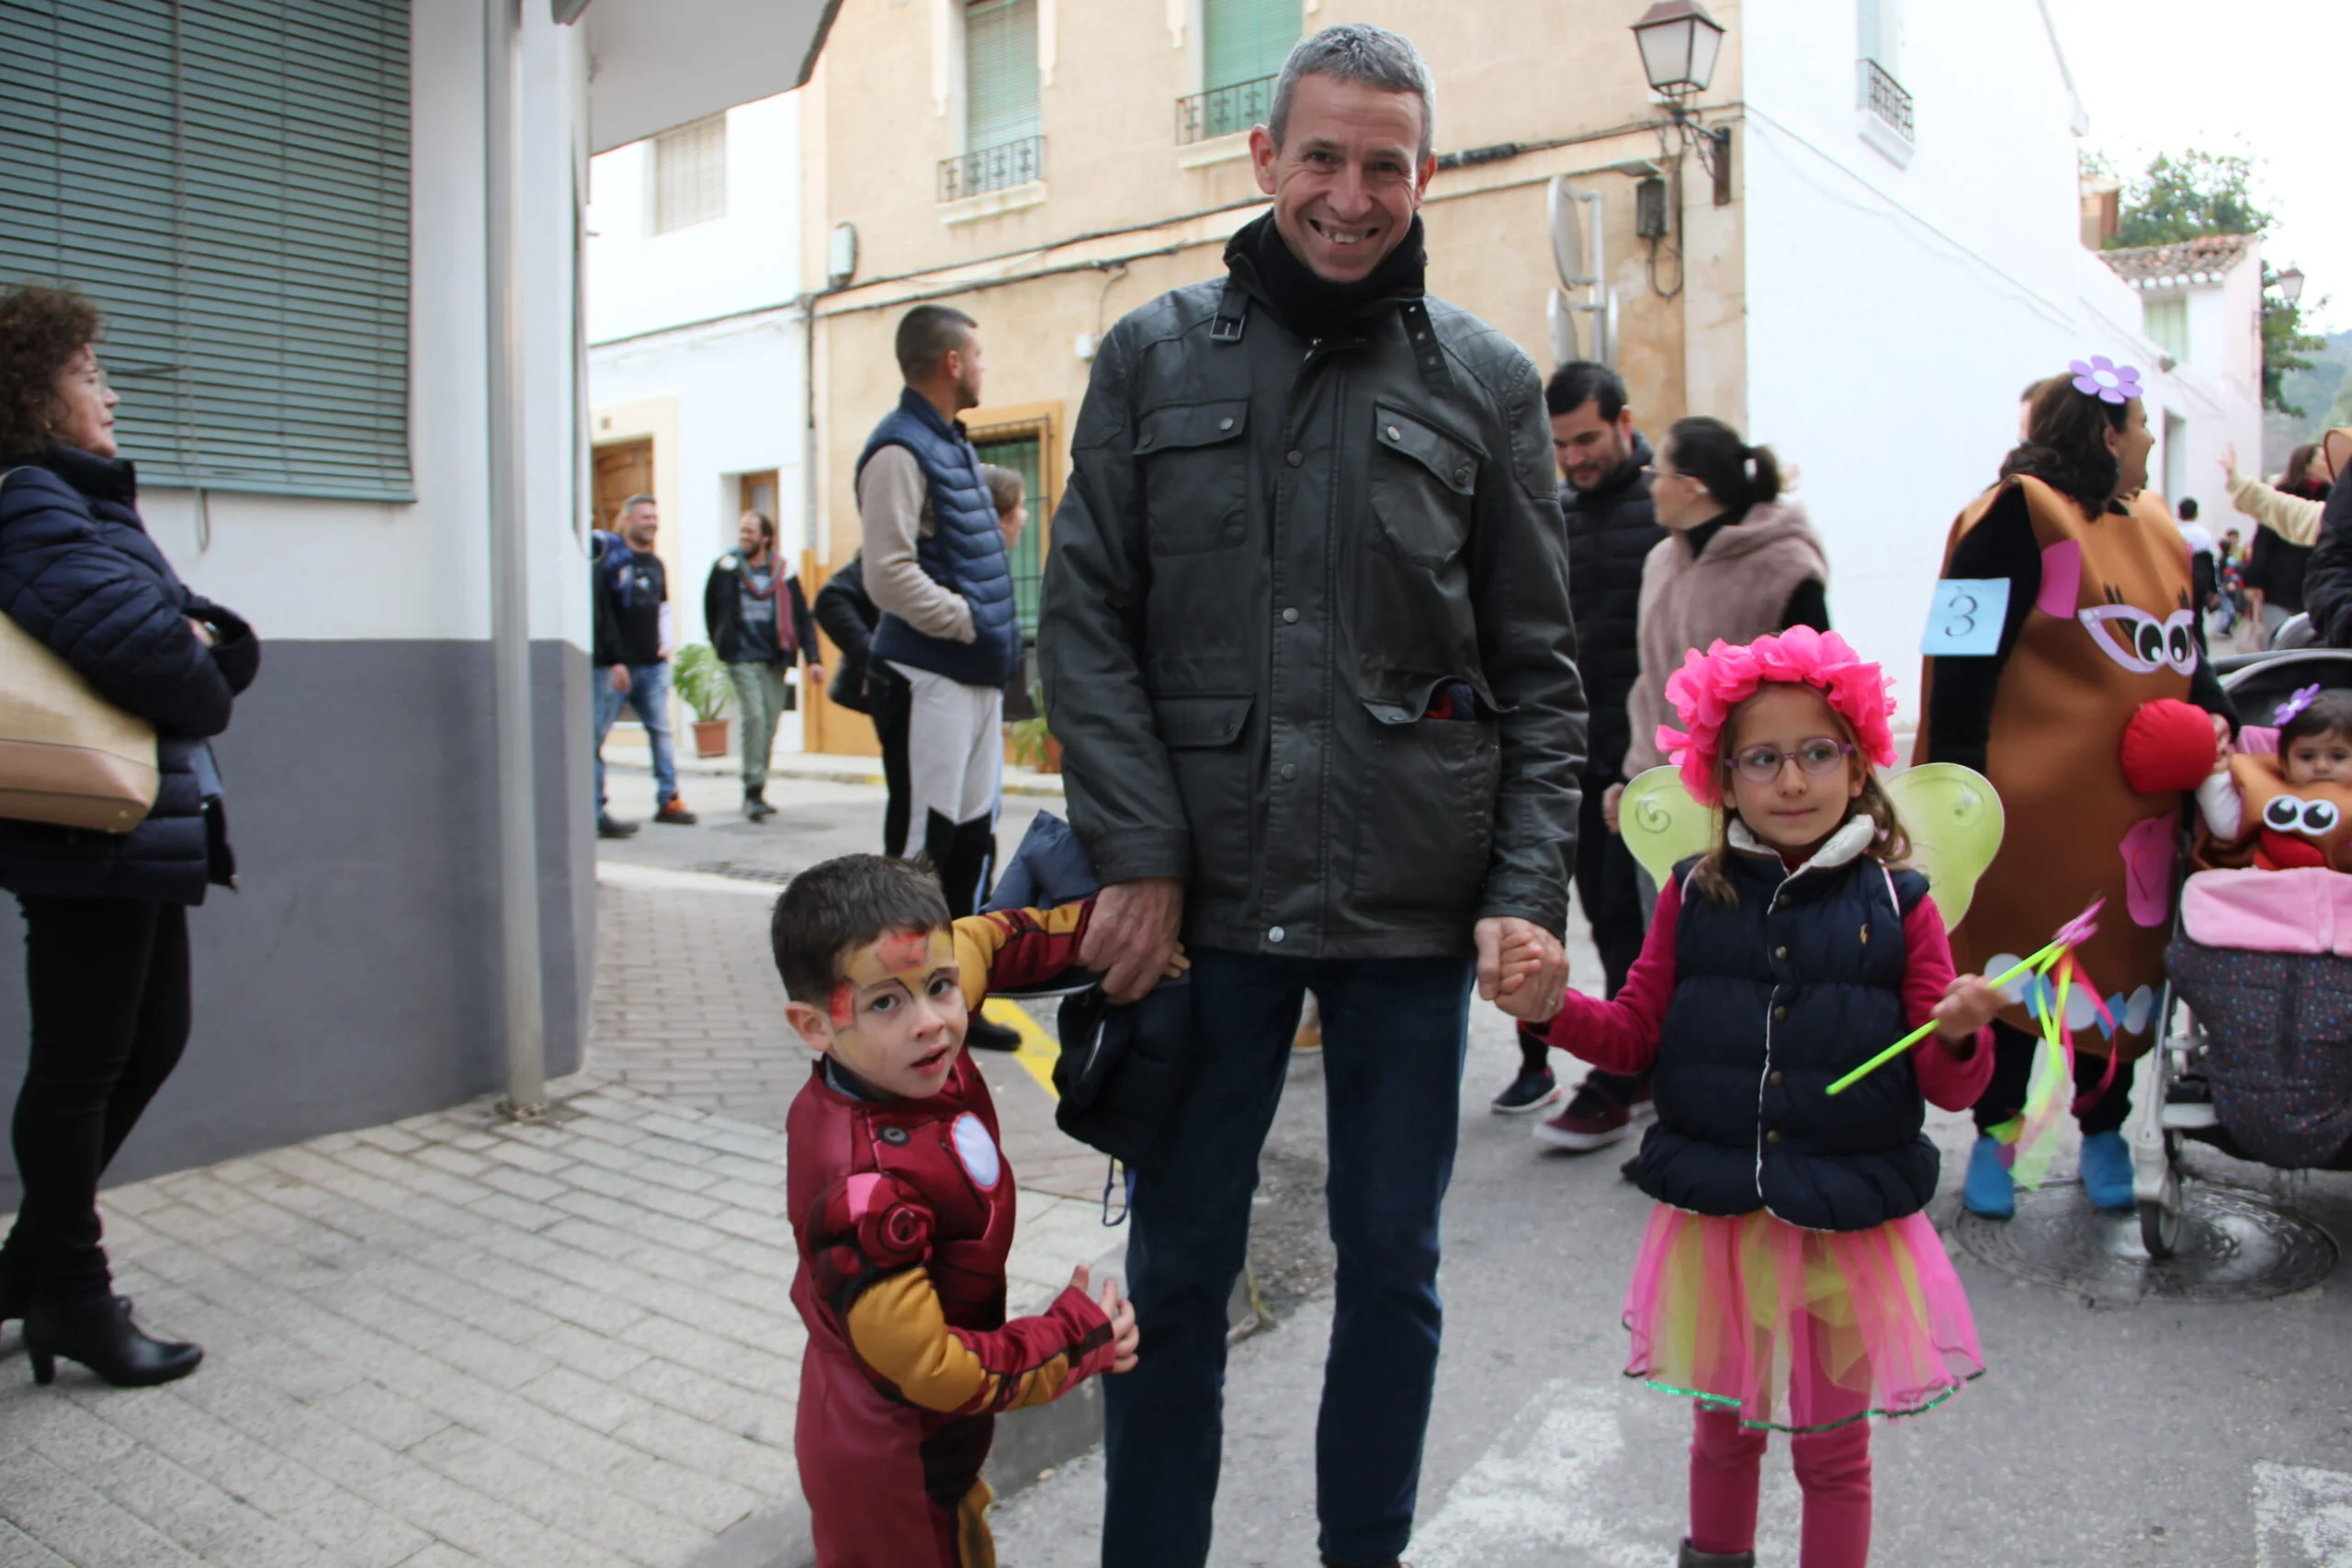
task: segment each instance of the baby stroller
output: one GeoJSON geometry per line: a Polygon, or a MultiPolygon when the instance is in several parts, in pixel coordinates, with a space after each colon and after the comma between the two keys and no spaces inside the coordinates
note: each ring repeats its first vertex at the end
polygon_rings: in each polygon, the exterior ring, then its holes
{"type": "MultiPolygon", "coordinates": [[[[2187,1141],[2205,1142],[2235,1157],[2286,1169],[2352,1169],[2352,928],[2335,941],[2330,910],[2312,911],[2312,877],[2323,878],[2322,898],[2334,898],[2341,873],[2257,873],[2239,885],[2245,897],[2267,901],[2275,886],[2278,905],[2252,922],[2295,933],[2288,942],[2223,946],[2199,913],[2212,907],[2189,890],[2176,913],[2160,1044],[2140,1061],[2134,1090],[2135,1198],[2143,1245],[2152,1258],[2169,1258],[2179,1244],[2181,1223],[2181,1158],[2187,1141]]],[[[2302,687],[2352,688],[2352,650],[2309,647],[2217,659],[2216,669],[2248,727],[2266,725],[2277,705],[2302,687]]],[[[2352,889],[2342,889],[2347,911],[2352,911],[2352,889]]]]}

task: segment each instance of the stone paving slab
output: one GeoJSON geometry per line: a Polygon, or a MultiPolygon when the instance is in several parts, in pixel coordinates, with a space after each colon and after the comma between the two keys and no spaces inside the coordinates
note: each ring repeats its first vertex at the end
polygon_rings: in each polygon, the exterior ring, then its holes
{"type": "MultiPolygon", "coordinates": [[[[358,1568],[611,1568],[692,1564],[737,1523],[797,1495],[791,1425],[803,1331],[786,1295],[793,1258],[777,1200],[785,1176],[783,1134],[589,1074],[556,1085],[557,1119],[533,1127],[499,1122],[486,1101],[116,1189],[103,1201],[121,1291],[137,1298],[142,1324],[204,1343],[208,1360],[195,1376],[157,1390],[113,1391],[66,1363],[54,1387],[37,1389],[12,1355],[0,1382],[0,1564],[355,1565],[358,1568]]],[[[1015,1302],[1035,1305],[1106,1248],[1091,1205],[1024,1190],[1012,1273],[1015,1302]]]]}

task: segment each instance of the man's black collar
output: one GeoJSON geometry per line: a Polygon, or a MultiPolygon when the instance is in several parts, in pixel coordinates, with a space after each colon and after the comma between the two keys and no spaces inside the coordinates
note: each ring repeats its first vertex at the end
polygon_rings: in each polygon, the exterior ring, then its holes
{"type": "Polygon", "coordinates": [[[1235,232],[1227,248],[1226,258],[1230,273],[1292,333],[1313,340],[1325,337],[1386,305],[1424,296],[1427,261],[1422,220],[1417,214],[1405,239],[1363,279],[1352,284],[1334,284],[1317,276],[1290,251],[1269,211],[1235,232]]]}

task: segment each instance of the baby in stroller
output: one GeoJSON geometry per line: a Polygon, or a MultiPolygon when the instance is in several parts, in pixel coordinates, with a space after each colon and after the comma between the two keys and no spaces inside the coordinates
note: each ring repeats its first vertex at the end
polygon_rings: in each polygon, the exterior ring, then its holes
{"type": "MultiPolygon", "coordinates": [[[[2293,689],[2273,710],[2276,732],[2248,727],[2198,794],[2202,826],[2180,902],[2180,928],[2166,955],[2176,993],[2188,1003],[2205,1038],[2204,1076],[2216,1123],[2182,1131],[2237,1156],[2284,1168],[2352,1169],[2352,694],[2314,683],[2293,689]]],[[[2335,656],[2313,654],[2275,659],[2238,672],[2241,709],[2259,712],[2257,687],[2300,673],[2345,674],[2304,667],[2335,656]]],[[[2173,1098],[2197,1091],[2193,1077],[2180,1083],[2173,1098]]]]}

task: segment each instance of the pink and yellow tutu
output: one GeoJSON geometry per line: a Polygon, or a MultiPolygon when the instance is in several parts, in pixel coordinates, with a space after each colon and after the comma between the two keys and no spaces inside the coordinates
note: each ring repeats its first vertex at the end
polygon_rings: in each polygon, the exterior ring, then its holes
{"type": "Polygon", "coordinates": [[[1921,1213],[1859,1233],[1818,1232],[1794,1226],[1761,1210],[1737,1218],[1704,1216],[1660,1204],[1650,1218],[1624,1304],[1624,1321],[1633,1339],[1626,1375],[1740,1416],[1744,1425],[1799,1432],[1828,1429],[1866,1416],[1915,1415],[1940,1403],[1985,1369],[1965,1294],[1932,1223],[1921,1213]]]}

